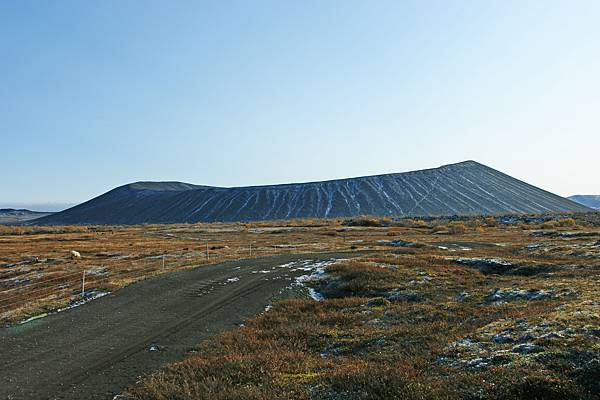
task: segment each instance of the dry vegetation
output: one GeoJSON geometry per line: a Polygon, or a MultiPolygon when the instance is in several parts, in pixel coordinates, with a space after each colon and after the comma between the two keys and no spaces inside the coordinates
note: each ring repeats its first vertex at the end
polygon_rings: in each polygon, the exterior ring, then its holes
{"type": "Polygon", "coordinates": [[[459,229],[439,229],[439,221],[407,223],[408,228],[396,227],[380,230],[370,221],[360,234],[366,239],[363,245],[378,249],[375,253],[357,260],[334,264],[311,285],[327,298],[320,302],[304,299],[281,302],[268,312],[247,322],[244,326],[202,344],[189,358],[147,378],[128,391],[123,397],[134,399],[425,399],[600,399],[600,302],[598,295],[600,272],[600,230],[588,219],[577,221],[558,219],[551,231],[544,230],[548,221],[504,223],[488,218],[479,220],[441,222],[446,227],[458,224],[459,229]],[[382,243],[377,240],[395,240],[399,241],[382,243]]]}
{"type": "Polygon", "coordinates": [[[323,221],[287,221],[281,224],[204,224],[182,225],[106,226],[78,227],[71,226],[49,227],[0,227],[0,322],[9,323],[58,309],[105,292],[113,291],[127,284],[146,277],[183,268],[191,268],[226,260],[270,255],[293,252],[311,252],[337,248],[351,248],[354,234],[351,230],[338,237],[339,221],[324,225],[323,221]],[[85,293],[81,295],[84,270],[86,274],[85,293]],[[81,253],[81,258],[71,258],[71,250],[81,253]]]}
{"type": "Polygon", "coordinates": [[[111,291],[133,280],[161,271],[159,256],[167,254],[167,268],[187,268],[207,262],[204,252],[208,241],[212,261],[250,256],[249,243],[253,244],[253,257],[284,252],[371,249],[375,252],[354,261],[346,261],[330,266],[323,277],[310,283],[326,300],[295,299],[276,303],[271,310],[235,329],[200,345],[188,358],[143,380],[121,397],[140,400],[151,399],[432,399],[600,399],[600,230],[598,213],[572,217],[536,216],[528,217],[395,220],[364,217],[349,221],[294,221],[245,224],[67,228],[23,228],[19,235],[8,231],[0,239],[0,308],[11,295],[20,294],[20,303],[2,314],[7,321],[57,306],[54,301],[77,301],[81,271],[106,270],[92,287],[111,291]],[[74,286],[58,290],[55,282],[43,283],[76,272],[74,286]],[[67,260],[69,250],[81,251],[81,260],[67,260]],[[50,288],[37,296],[30,294],[39,287],[50,288]]]}

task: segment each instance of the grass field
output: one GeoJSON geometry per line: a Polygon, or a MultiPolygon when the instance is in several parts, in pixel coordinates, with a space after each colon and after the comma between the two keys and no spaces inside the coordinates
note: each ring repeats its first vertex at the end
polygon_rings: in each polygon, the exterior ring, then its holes
{"type": "Polygon", "coordinates": [[[89,293],[116,290],[131,281],[175,269],[196,267],[208,262],[289,252],[370,249],[374,252],[354,261],[340,261],[308,283],[326,300],[298,299],[276,303],[271,310],[237,328],[203,344],[185,360],[147,377],[122,397],[136,399],[376,399],[386,398],[511,399],[600,398],[600,220],[597,214],[555,217],[438,219],[393,221],[385,219],[361,218],[350,221],[296,221],[244,224],[108,227],[6,228],[0,237],[0,309],[5,323],[11,323],[81,300],[81,272],[87,271],[89,293]],[[82,258],[69,260],[70,250],[80,251],[82,258]],[[166,256],[166,269],[162,269],[162,254],[166,256]]]}

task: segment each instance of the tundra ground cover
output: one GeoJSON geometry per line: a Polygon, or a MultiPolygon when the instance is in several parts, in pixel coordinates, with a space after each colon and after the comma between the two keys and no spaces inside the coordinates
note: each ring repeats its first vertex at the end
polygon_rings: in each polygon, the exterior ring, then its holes
{"type": "Polygon", "coordinates": [[[412,219],[396,220],[386,218],[364,217],[351,220],[301,220],[227,224],[159,225],[116,226],[0,227],[0,321],[11,322],[63,307],[101,292],[113,291],[132,282],[156,274],[227,260],[280,254],[323,251],[383,250],[393,248],[403,252],[425,251],[429,254],[483,256],[489,257],[515,251],[525,263],[552,258],[553,262],[590,261],[597,260],[600,218],[597,213],[576,215],[576,221],[570,216],[526,216],[412,219]],[[82,254],[81,258],[71,259],[72,249],[82,254]],[[82,297],[82,279],[86,272],[85,292],[82,297]],[[544,230],[549,224],[555,228],[544,230]]]}
{"type": "Polygon", "coordinates": [[[454,399],[592,399],[600,397],[600,300],[598,296],[600,281],[600,244],[597,237],[599,231],[586,220],[547,225],[548,221],[508,224],[463,222],[465,230],[455,234],[430,221],[414,223],[417,227],[388,227],[387,233],[372,225],[365,229],[363,245],[376,251],[359,259],[330,265],[320,279],[310,282],[313,288],[325,296],[325,300],[297,299],[276,303],[269,311],[238,328],[201,344],[188,358],[144,379],[122,397],[133,399],[381,399],[388,398],[421,399],[439,398],[454,399]],[[368,237],[374,228],[378,234],[368,237]]]}

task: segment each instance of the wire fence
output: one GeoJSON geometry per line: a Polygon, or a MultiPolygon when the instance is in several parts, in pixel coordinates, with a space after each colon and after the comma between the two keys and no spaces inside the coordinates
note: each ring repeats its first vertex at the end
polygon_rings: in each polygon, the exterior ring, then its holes
{"type": "Polygon", "coordinates": [[[203,243],[192,257],[188,255],[178,256],[167,254],[160,254],[136,260],[122,260],[129,261],[128,265],[100,266],[81,265],[85,258],[65,261],[64,268],[51,272],[35,271],[19,275],[9,279],[0,280],[5,285],[0,290],[0,319],[10,318],[11,314],[30,314],[22,311],[41,312],[48,311],[94,297],[99,293],[110,292],[135,281],[168,272],[222,262],[224,261],[298,252],[303,245],[266,245],[262,243],[249,243],[240,245],[239,241],[229,242],[220,240],[203,243]],[[26,283],[21,283],[25,280],[30,280],[26,283]]]}

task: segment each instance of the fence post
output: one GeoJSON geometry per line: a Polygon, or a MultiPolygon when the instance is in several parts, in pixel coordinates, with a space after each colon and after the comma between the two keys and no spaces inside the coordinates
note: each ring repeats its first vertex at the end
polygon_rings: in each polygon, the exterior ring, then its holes
{"type": "Polygon", "coordinates": [[[163,253],[162,258],[162,271],[166,270],[165,269],[165,256],[163,253]]]}
{"type": "Polygon", "coordinates": [[[210,260],[209,251],[208,240],[206,240],[206,257],[208,263],[210,260]]]}
{"type": "Polygon", "coordinates": [[[250,250],[250,259],[252,256],[252,243],[250,243],[249,252],[250,250]]]}
{"type": "Polygon", "coordinates": [[[81,295],[83,299],[85,296],[85,271],[84,269],[82,276],[82,288],[81,295]]]}

